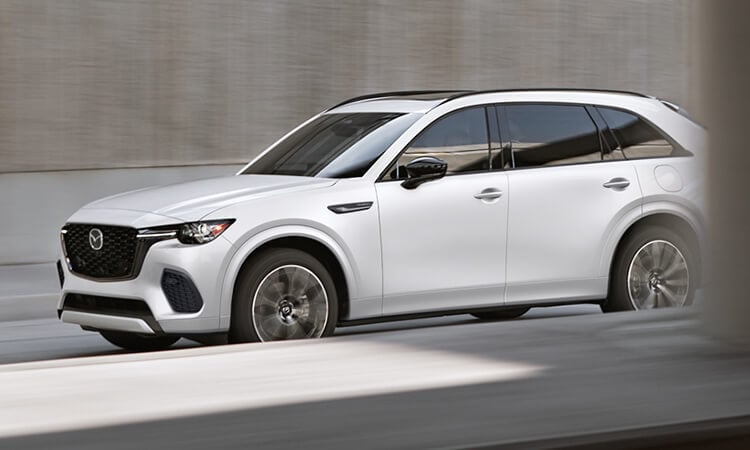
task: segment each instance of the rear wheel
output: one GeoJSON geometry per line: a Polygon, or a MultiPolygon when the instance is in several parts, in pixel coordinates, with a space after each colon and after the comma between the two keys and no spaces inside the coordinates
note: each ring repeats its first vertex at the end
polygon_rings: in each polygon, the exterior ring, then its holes
{"type": "Polygon", "coordinates": [[[610,289],[607,301],[602,306],[602,310],[606,312],[688,306],[692,303],[695,290],[695,280],[697,272],[697,264],[691,248],[681,236],[670,229],[660,226],[648,226],[637,230],[627,237],[614,262],[610,283],[610,289]]]}
{"type": "Polygon", "coordinates": [[[180,336],[157,336],[143,335],[134,333],[115,331],[101,330],[100,333],[107,341],[114,345],[130,351],[136,351],[140,352],[162,350],[168,348],[179,340],[180,336]]]}
{"type": "Polygon", "coordinates": [[[333,335],[338,315],[338,301],[335,287],[332,277],[324,265],[310,254],[294,249],[280,248],[267,250],[254,258],[240,274],[233,297],[230,337],[230,342],[261,342],[283,340],[318,338],[333,335]]]}
{"type": "Polygon", "coordinates": [[[530,308],[526,307],[521,307],[521,308],[499,309],[501,310],[488,311],[472,313],[473,316],[483,320],[505,320],[517,318],[528,312],[530,308]]]}

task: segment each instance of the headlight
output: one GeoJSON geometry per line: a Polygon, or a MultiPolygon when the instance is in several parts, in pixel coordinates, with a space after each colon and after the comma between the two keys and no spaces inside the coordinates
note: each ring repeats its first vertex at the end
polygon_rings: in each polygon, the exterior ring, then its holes
{"type": "Polygon", "coordinates": [[[204,244],[212,241],[222,234],[235,220],[233,219],[207,221],[188,223],[181,225],[177,232],[177,239],[184,244],[204,244]]]}

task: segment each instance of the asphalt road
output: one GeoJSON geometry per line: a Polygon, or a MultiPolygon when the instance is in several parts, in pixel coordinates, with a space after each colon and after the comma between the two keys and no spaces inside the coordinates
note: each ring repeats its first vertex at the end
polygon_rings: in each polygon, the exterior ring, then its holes
{"type": "Polygon", "coordinates": [[[0,353],[5,363],[77,356],[100,356],[0,365],[0,448],[26,449],[133,448],[193,449],[214,448],[324,448],[328,449],[413,448],[461,448],[505,445],[516,448],[604,445],[614,439],[620,444],[608,448],[658,448],[667,445],[681,445],[739,438],[745,446],[750,420],[750,355],[745,348],[730,347],[703,335],[698,317],[691,310],[668,310],[600,315],[593,306],[533,311],[527,318],[505,322],[482,322],[463,316],[342,329],[341,337],[320,341],[192,348],[148,354],[106,355],[118,352],[94,335],[48,320],[0,324],[0,353]]]}
{"type": "MultiPolygon", "coordinates": [[[[118,354],[127,353],[107,342],[96,333],[84,331],[75,325],[62,323],[56,319],[51,318],[0,322],[0,364],[27,362],[66,358],[118,354]]],[[[483,322],[469,315],[458,315],[445,317],[366,325],[342,328],[336,331],[337,336],[387,332],[398,333],[405,330],[427,328],[441,326],[472,326],[483,322]]],[[[544,318],[589,314],[601,314],[599,307],[592,305],[574,305],[570,306],[533,309],[516,321],[527,321],[544,318]]],[[[173,348],[195,347],[202,345],[182,338],[173,348]]]]}

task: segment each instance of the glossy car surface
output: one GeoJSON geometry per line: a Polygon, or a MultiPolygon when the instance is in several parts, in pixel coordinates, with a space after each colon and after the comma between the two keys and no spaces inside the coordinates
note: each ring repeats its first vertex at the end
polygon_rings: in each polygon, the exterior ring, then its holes
{"type": "Polygon", "coordinates": [[[59,307],[62,320],[84,326],[127,348],[159,348],[185,335],[228,332],[233,341],[257,341],[326,336],[335,326],[410,316],[470,312],[482,318],[516,317],[531,307],[597,301],[606,311],[687,305],[700,281],[699,266],[704,219],[702,213],[702,160],[705,156],[705,132],[674,106],[648,96],[617,92],[554,90],[519,91],[386,93],[351,100],[315,116],[279,140],[235,176],[140,190],[110,197],[88,204],[70,218],[61,233],[63,294],[59,307]]]}

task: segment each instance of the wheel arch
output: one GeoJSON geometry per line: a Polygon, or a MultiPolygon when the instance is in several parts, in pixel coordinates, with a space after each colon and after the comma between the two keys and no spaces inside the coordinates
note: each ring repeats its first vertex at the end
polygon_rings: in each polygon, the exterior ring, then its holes
{"type": "Polygon", "coordinates": [[[611,283],[615,260],[623,247],[631,235],[640,229],[651,226],[661,226],[671,229],[675,231],[686,240],[692,254],[696,258],[699,269],[698,271],[698,286],[700,286],[703,278],[701,269],[702,253],[701,242],[699,236],[700,231],[686,218],[672,212],[655,212],[644,216],[632,223],[621,235],[612,253],[609,261],[608,276],[609,280],[608,285],[608,293],[611,283]]]}
{"type": "Polygon", "coordinates": [[[303,226],[290,226],[267,230],[251,239],[240,247],[232,259],[225,274],[221,294],[221,313],[220,328],[229,328],[234,291],[240,274],[248,265],[257,254],[270,248],[291,248],[306,252],[319,260],[326,268],[334,279],[338,300],[339,318],[348,317],[352,286],[356,285],[355,269],[351,265],[345,251],[333,238],[319,230],[303,226]]]}

